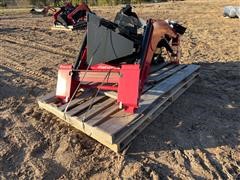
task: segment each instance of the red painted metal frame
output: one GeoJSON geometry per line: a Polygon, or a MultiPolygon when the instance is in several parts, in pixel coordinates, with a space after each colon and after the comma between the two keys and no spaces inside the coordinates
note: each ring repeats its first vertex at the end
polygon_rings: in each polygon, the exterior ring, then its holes
{"type": "Polygon", "coordinates": [[[166,35],[167,35],[173,38],[177,38],[177,35],[170,27],[165,21],[159,20],[150,20],[153,26],[152,31],[150,34],[149,39],[148,47],[147,50],[146,55],[144,58],[144,63],[142,69],[140,80],[141,81],[140,86],[140,93],[144,87],[145,82],[148,76],[150,70],[152,58],[157,47],[159,41],[166,35]]]}
{"type": "MultiPolygon", "coordinates": [[[[71,20],[71,22],[73,25],[77,23],[73,18],[73,16],[79,12],[80,11],[85,11],[85,14],[90,11],[90,8],[86,5],[88,4],[82,3],[80,3],[67,17],[70,22],[71,20]]],[[[84,20],[86,19],[86,15],[84,16],[79,18],[79,20],[84,20]]]]}
{"type": "MultiPolygon", "coordinates": [[[[62,7],[60,10],[56,12],[53,16],[55,21],[57,20],[58,15],[62,13],[63,11],[62,7]]],[[[67,8],[72,6],[72,4],[70,3],[68,3],[64,6],[67,8]]]]}
{"type": "MultiPolygon", "coordinates": [[[[80,3],[71,13],[67,15],[67,19],[68,23],[71,23],[73,25],[77,23],[73,18],[74,15],[80,11],[83,11],[90,12],[90,9],[87,4],[83,3],[80,3]]],[[[53,16],[55,21],[57,20],[58,15],[62,13],[63,11],[61,8],[60,10],[56,12],[53,16]]],[[[72,4],[70,3],[68,3],[64,6],[67,8],[72,6],[72,4]]],[[[86,16],[82,16],[84,17],[80,17],[79,20],[85,20],[86,18],[86,16]]]]}
{"type": "Polygon", "coordinates": [[[79,70],[74,76],[72,65],[61,65],[58,72],[57,88],[56,93],[56,97],[61,98],[64,102],[68,102],[72,96],[76,88],[79,83],[84,83],[88,82],[95,83],[102,83],[99,85],[94,85],[96,84],[90,85],[80,84],[82,88],[97,88],[103,90],[109,90],[118,92],[118,96],[117,101],[122,104],[126,112],[134,113],[138,106],[139,96],[139,85],[140,69],[138,64],[121,65],[121,68],[117,68],[109,69],[110,66],[106,65],[103,65],[109,68],[104,70],[100,64],[98,70],[96,65],[93,69],[95,70],[79,70]],[[103,85],[110,83],[115,85],[103,85]]]}
{"type": "Polygon", "coordinates": [[[140,70],[140,64],[125,64],[117,66],[106,64],[97,64],[89,67],[89,69],[86,69],[83,64],[85,63],[87,50],[85,48],[83,51],[82,59],[79,70],[73,70],[72,65],[61,65],[58,72],[58,78],[57,85],[56,96],[66,102],[71,98],[79,83],[82,88],[97,88],[102,90],[106,90],[117,91],[118,96],[116,101],[124,108],[126,112],[134,113],[138,107],[139,101],[140,96],[146,80],[148,76],[151,65],[152,58],[157,47],[159,41],[166,35],[176,39],[172,41],[175,47],[179,44],[179,40],[176,33],[173,31],[165,21],[154,21],[150,20],[150,23],[152,23],[152,28],[149,36],[148,37],[148,42],[144,59],[143,64],[140,70]],[[92,85],[83,85],[87,83],[93,83],[92,85]],[[97,85],[94,83],[98,83],[97,85]]]}

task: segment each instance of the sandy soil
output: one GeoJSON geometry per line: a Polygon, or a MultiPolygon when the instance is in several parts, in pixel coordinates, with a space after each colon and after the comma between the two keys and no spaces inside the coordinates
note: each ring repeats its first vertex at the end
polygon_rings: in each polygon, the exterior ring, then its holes
{"type": "MultiPolygon", "coordinates": [[[[72,128],[47,112],[39,109],[36,103],[36,98],[55,88],[57,67],[60,63],[72,63],[77,53],[83,32],[60,32],[48,30],[51,24],[51,17],[33,17],[26,13],[9,11],[1,14],[0,19],[0,123],[0,179],[6,179],[19,177],[23,179],[35,178],[54,179],[74,179],[79,178],[86,179],[90,178],[95,179],[123,179],[127,178],[138,179],[160,178],[167,179],[233,179],[240,178],[240,43],[239,29],[240,23],[239,19],[229,19],[222,17],[223,7],[227,5],[237,5],[237,1],[232,0],[194,1],[188,1],[141,6],[136,8],[139,15],[145,18],[157,18],[178,20],[189,28],[184,36],[182,44],[183,63],[196,63],[201,64],[201,75],[198,81],[134,140],[125,156],[116,154],[107,148],[78,131],[72,128]]],[[[96,13],[112,20],[115,12],[121,7],[104,7],[103,9],[95,8],[96,13]]]]}

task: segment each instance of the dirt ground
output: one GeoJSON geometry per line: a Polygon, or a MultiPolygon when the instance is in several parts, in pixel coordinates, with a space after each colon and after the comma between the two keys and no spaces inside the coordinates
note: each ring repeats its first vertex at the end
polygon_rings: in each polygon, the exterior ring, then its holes
{"type": "MultiPolygon", "coordinates": [[[[10,179],[19,177],[23,179],[112,179],[202,179],[233,179],[240,178],[240,43],[239,19],[229,19],[222,16],[224,5],[239,5],[236,0],[204,0],[198,1],[188,0],[179,2],[137,6],[136,10],[140,16],[145,19],[149,18],[170,19],[177,20],[189,28],[182,39],[182,63],[196,63],[201,65],[201,72],[199,80],[148,127],[133,141],[125,156],[117,154],[73,128],[69,126],[45,111],[38,108],[36,98],[55,88],[58,65],[62,63],[72,63],[77,55],[83,32],[64,32],[48,30],[52,22],[51,17],[32,16],[20,11],[1,11],[0,20],[0,38],[1,42],[0,51],[0,179],[10,179]]],[[[94,8],[95,12],[99,15],[112,19],[115,13],[121,6],[115,7],[94,8]]]]}

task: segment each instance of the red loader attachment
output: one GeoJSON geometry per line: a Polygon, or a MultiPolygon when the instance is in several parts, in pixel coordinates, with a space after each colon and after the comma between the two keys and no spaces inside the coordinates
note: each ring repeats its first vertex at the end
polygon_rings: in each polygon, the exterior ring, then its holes
{"type": "Polygon", "coordinates": [[[77,6],[73,6],[71,3],[67,3],[66,5],[60,8],[60,10],[55,13],[53,17],[54,17],[54,24],[57,25],[61,25],[65,27],[73,26],[73,30],[78,30],[85,29],[87,25],[86,18],[86,16],[87,12],[91,12],[90,9],[87,4],[83,3],[78,4],[77,6]]]}
{"type": "Polygon", "coordinates": [[[87,29],[77,57],[74,65],[70,64],[63,64],[59,66],[56,91],[44,96],[38,100],[39,106],[54,114],[63,120],[110,148],[116,152],[120,152],[149,124],[187,89],[195,81],[199,74],[199,66],[179,64],[180,52],[180,38],[184,33],[186,28],[173,21],[156,20],[150,19],[145,22],[139,18],[136,13],[132,12],[131,6],[127,5],[117,14],[113,23],[92,13],[87,13],[87,29]]]}
{"type": "Polygon", "coordinates": [[[58,77],[56,96],[66,102],[70,101],[76,91],[80,88],[95,88],[102,90],[117,91],[117,102],[119,103],[119,107],[123,107],[127,112],[134,113],[139,105],[139,99],[141,95],[149,73],[155,53],[156,49],[162,46],[166,46],[174,59],[170,59],[172,63],[179,63],[178,52],[173,50],[169,44],[170,40],[174,46],[178,46],[178,41],[180,34],[176,31],[179,29],[173,29],[176,25],[180,27],[185,31],[185,28],[176,23],[172,24],[173,26],[165,21],[161,20],[148,20],[144,26],[135,14],[131,11],[131,7],[127,7],[117,14],[114,22],[110,22],[91,13],[88,13],[88,29],[78,58],[74,67],[70,65],[61,65],[58,73],[58,77]],[[144,33],[137,33],[141,28],[144,33]]]}

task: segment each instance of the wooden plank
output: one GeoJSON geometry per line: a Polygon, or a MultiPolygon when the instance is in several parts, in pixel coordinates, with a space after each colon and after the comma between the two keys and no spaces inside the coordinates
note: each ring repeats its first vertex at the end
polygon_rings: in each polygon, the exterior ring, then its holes
{"type": "Polygon", "coordinates": [[[163,72],[159,74],[157,71],[156,75],[152,76],[151,75],[148,79],[148,81],[152,82],[150,81],[155,81],[157,82],[162,80],[168,77],[174,73],[184,68],[186,66],[184,65],[177,65],[179,66],[175,66],[170,69],[165,70],[165,72],[162,68],[163,72]]]}
{"type": "Polygon", "coordinates": [[[73,116],[79,113],[87,108],[91,105],[99,101],[104,99],[105,98],[107,97],[100,95],[96,97],[93,99],[95,100],[91,99],[83,103],[78,106],[77,106],[69,111],[67,111],[67,113],[69,116],[73,116]]]}
{"type": "Polygon", "coordinates": [[[152,77],[160,75],[165,72],[177,66],[179,66],[175,64],[171,64],[161,69],[160,70],[150,74],[148,77],[148,79],[152,77]]]}
{"type": "Polygon", "coordinates": [[[142,95],[139,107],[137,113],[141,113],[158,98],[162,95],[166,93],[176,86],[179,83],[185,79],[200,68],[196,65],[189,65],[180,71],[171,76],[163,81],[157,84],[152,88],[147,91],[144,95],[142,95]]]}
{"type": "Polygon", "coordinates": [[[117,101],[114,99],[108,98],[110,99],[108,99],[105,101],[93,106],[90,112],[86,112],[79,117],[79,118],[84,120],[85,121],[89,120],[91,118],[105,109],[109,107],[115,103],[117,101]]]}
{"type": "Polygon", "coordinates": [[[75,98],[77,99],[73,99],[70,103],[69,105],[69,103],[65,103],[65,104],[59,107],[60,112],[61,111],[65,111],[66,107],[68,106],[67,112],[68,111],[72,108],[79,104],[82,100],[83,102],[83,99],[75,98]]]}
{"type": "MultiPolygon", "coordinates": [[[[112,136],[121,130],[128,125],[132,121],[143,113],[150,108],[153,103],[164,94],[171,90],[175,86],[183,80],[199,69],[199,66],[195,65],[190,65],[178,72],[174,75],[160,83],[156,84],[153,88],[149,90],[141,97],[140,106],[138,109],[137,113],[133,115],[127,115],[122,112],[122,116],[121,114],[110,119],[104,123],[99,126],[98,128],[107,133],[112,135],[112,136]]],[[[108,139],[112,144],[114,139],[108,139]]]]}
{"type": "Polygon", "coordinates": [[[158,71],[163,68],[169,65],[171,63],[167,62],[163,62],[163,63],[155,65],[152,65],[150,70],[150,74],[154,73],[154,72],[158,71]]]}
{"type": "MultiPolygon", "coordinates": [[[[76,98],[71,101],[68,107],[69,110],[73,107],[75,106],[82,101],[87,98],[89,98],[89,96],[93,95],[93,91],[85,91],[83,92],[76,98]]],[[[68,103],[65,104],[59,107],[59,110],[63,111],[67,107],[68,103]]]]}
{"type": "Polygon", "coordinates": [[[184,68],[186,66],[184,65],[180,65],[167,71],[157,76],[151,77],[154,79],[149,79],[148,85],[145,85],[144,88],[143,93],[144,93],[148,90],[154,86],[154,84],[159,83],[161,81],[162,81],[175,73],[180,70],[184,68]]]}
{"type": "Polygon", "coordinates": [[[94,126],[98,125],[108,118],[110,118],[108,117],[119,110],[119,107],[117,105],[113,105],[105,109],[100,113],[96,116],[92,118],[88,121],[86,123],[91,126],[94,126]]]}

